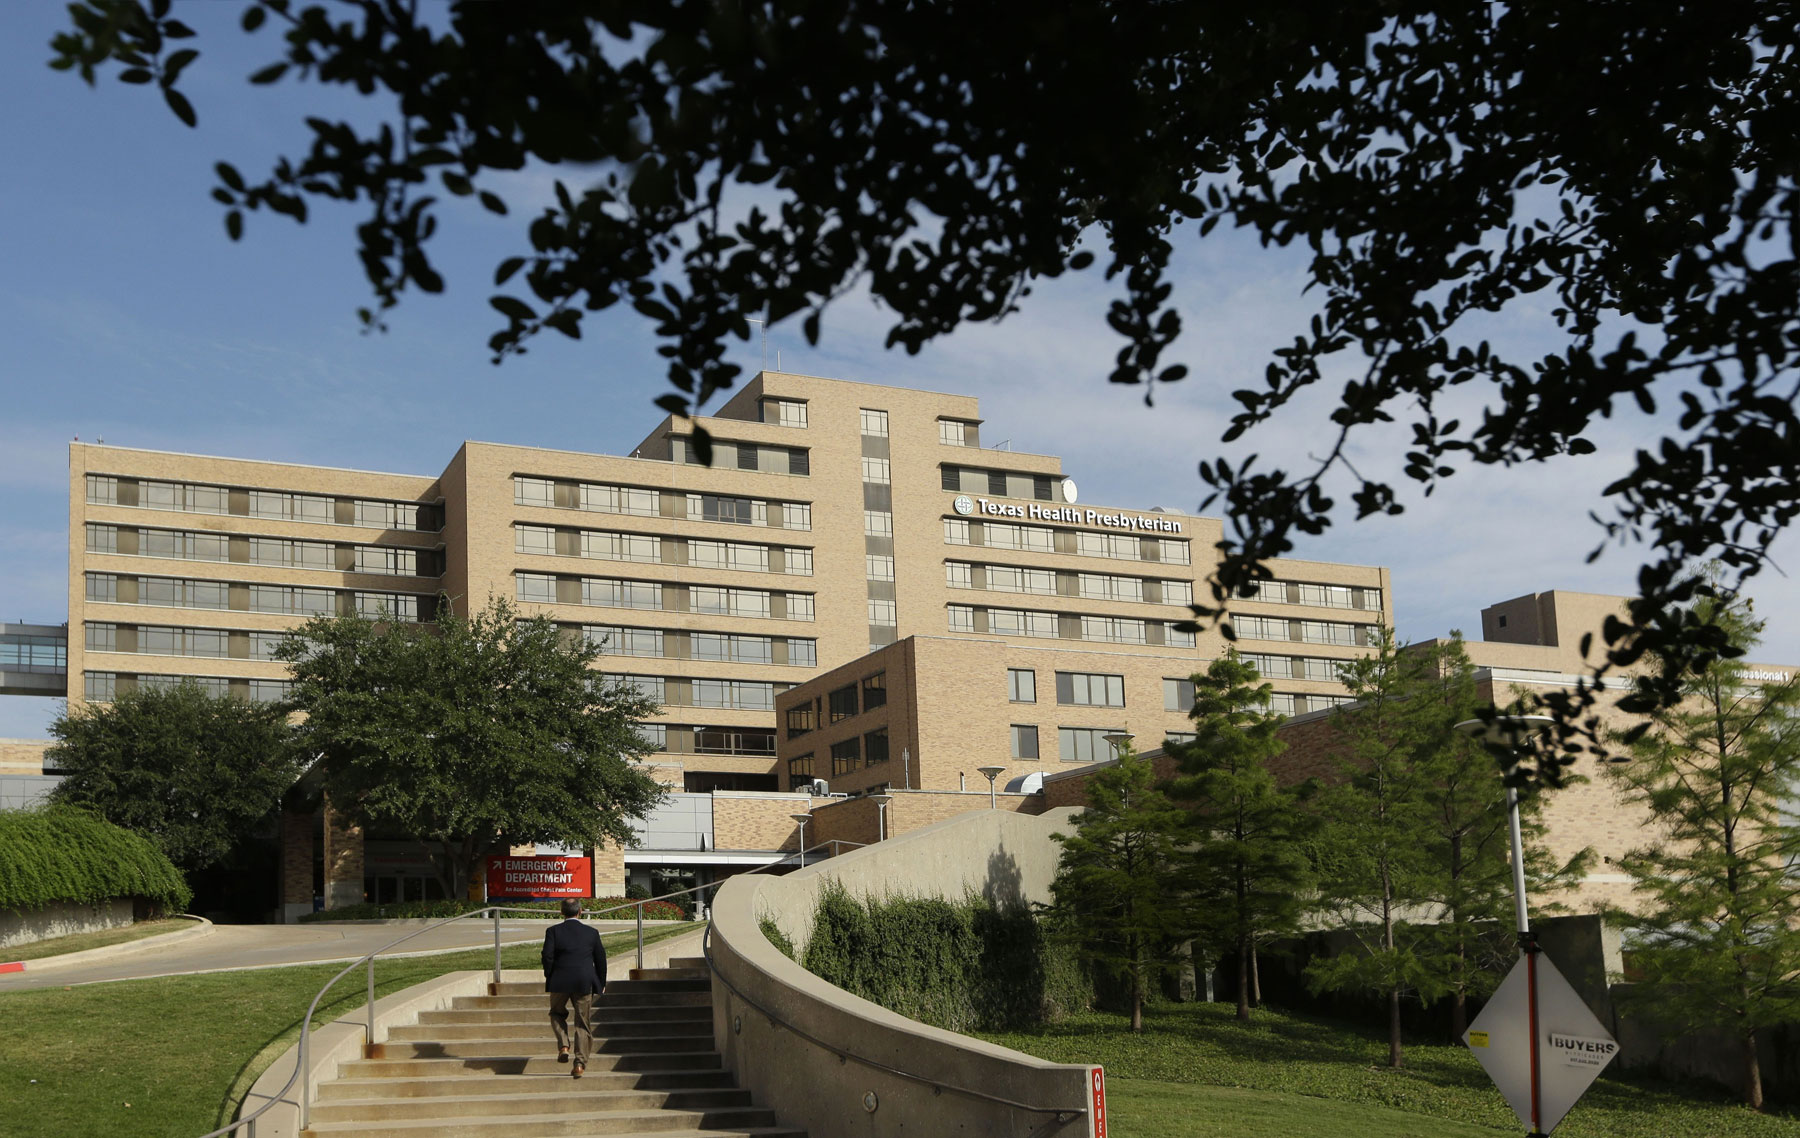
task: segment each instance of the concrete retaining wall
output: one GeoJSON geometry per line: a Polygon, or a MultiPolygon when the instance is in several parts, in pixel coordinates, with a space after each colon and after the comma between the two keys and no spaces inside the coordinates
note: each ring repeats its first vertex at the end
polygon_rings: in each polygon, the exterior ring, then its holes
{"type": "Polygon", "coordinates": [[[105,930],[127,926],[133,923],[133,901],[126,898],[92,904],[58,903],[27,912],[0,911],[0,948],[17,946],[51,938],[105,930]]]}
{"type": "Polygon", "coordinates": [[[901,1135],[976,1134],[1024,1138],[1094,1138],[1100,1131],[1092,1104],[1096,1067],[1052,1063],[905,1018],[826,983],[783,955],[761,934],[759,920],[770,917],[797,946],[806,944],[821,889],[834,880],[854,895],[963,897],[969,891],[998,903],[1047,900],[1061,848],[1048,835],[1071,829],[1068,810],[1037,817],[996,810],[965,814],[781,877],[744,876],[725,883],[714,903],[710,943],[715,1038],[737,1081],[787,1124],[835,1138],[896,1138],[901,1135]]]}

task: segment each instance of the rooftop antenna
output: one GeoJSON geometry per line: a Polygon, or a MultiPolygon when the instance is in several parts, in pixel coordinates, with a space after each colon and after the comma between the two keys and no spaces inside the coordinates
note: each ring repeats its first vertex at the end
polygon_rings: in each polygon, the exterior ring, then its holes
{"type": "Polygon", "coordinates": [[[767,319],[753,318],[746,318],[747,322],[755,323],[761,325],[762,331],[761,335],[762,343],[762,370],[766,372],[768,360],[767,355],[768,342],[767,337],[767,319]]]}

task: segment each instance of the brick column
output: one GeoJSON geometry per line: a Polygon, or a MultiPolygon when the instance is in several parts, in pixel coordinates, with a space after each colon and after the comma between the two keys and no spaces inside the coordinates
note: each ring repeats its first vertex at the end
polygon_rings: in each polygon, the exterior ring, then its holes
{"type": "Polygon", "coordinates": [[[622,847],[612,843],[603,843],[593,848],[593,897],[624,896],[626,887],[626,871],[622,847]]]}
{"type": "Polygon", "coordinates": [[[324,907],[328,910],[361,903],[364,898],[364,854],[363,835],[359,826],[351,825],[343,816],[332,809],[328,794],[324,803],[324,857],[325,879],[324,907]]]}
{"type": "Polygon", "coordinates": [[[312,815],[282,813],[280,827],[282,867],[280,906],[283,922],[291,922],[298,916],[312,911],[313,893],[313,828],[316,821],[312,815]]]}

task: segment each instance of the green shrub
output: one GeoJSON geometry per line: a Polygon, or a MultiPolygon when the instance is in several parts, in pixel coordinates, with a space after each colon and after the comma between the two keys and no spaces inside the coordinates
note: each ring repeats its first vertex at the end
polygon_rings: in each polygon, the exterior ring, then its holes
{"type": "Polygon", "coordinates": [[[765,916],[759,919],[759,927],[766,939],[784,955],[791,960],[797,960],[796,949],[792,942],[780,928],[773,918],[765,916]]]}
{"type": "Polygon", "coordinates": [[[81,810],[64,806],[17,811],[0,811],[0,910],[33,911],[58,903],[100,903],[121,898],[139,899],[164,912],[181,912],[191,900],[191,892],[179,870],[147,839],[81,810]]]}
{"type": "Polygon", "coordinates": [[[938,899],[856,900],[834,885],[822,896],[804,959],[805,967],[828,982],[910,1018],[952,1030],[996,1030],[1038,1023],[1088,1003],[1082,971],[1065,950],[1049,942],[1030,913],[1021,909],[998,909],[973,896],[957,903],[938,899]]]}
{"type": "MultiPolygon", "coordinates": [[[[432,919],[447,918],[478,911],[488,906],[489,902],[460,900],[431,900],[387,903],[383,904],[361,903],[303,915],[298,918],[301,922],[379,919],[432,919]]],[[[533,912],[510,912],[502,915],[510,919],[560,919],[560,901],[504,901],[495,903],[510,909],[529,909],[533,912]]],[[[629,902],[625,898],[604,898],[582,899],[586,915],[608,920],[635,920],[635,908],[620,908],[610,912],[600,912],[629,902]]],[[[664,901],[655,901],[644,904],[645,920],[689,920],[679,907],[664,901]]]]}

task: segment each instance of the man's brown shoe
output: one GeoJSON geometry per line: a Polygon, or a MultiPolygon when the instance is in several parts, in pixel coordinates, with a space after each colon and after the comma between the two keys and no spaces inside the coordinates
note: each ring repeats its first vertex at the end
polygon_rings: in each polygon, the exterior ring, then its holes
{"type": "Polygon", "coordinates": [[[565,1063],[570,1061],[570,1052],[568,1048],[560,1048],[558,1052],[557,1059],[558,1063],[565,1063]]]}
{"type": "Polygon", "coordinates": [[[572,1072],[572,1077],[576,1079],[582,1078],[584,1074],[585,1068],[584,1064],[577,1062],[573,1065],[572,1072]]]}

